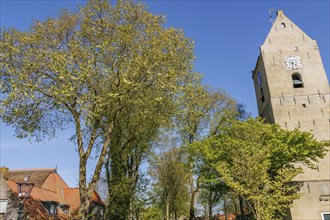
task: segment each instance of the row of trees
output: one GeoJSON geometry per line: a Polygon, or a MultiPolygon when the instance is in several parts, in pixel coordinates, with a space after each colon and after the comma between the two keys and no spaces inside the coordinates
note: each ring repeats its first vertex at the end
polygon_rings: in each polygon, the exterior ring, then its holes
{"type": "Polygon", "coordinates": [[[318,159],[323,157],[329,142],[317,142],[309,132],[291,131],[283,130],[277,125],[267,124],[261,119],[248,118],[243,121],[234,119],[222,127],[216,135],[208,136],[191,144],[185,145],[178,139],[178,135],[168,135],[171,139],[162,141],[167,144],[166,150],[157,148],[158,153],[150,155],[149,182],[145,183],[143,193],[137,191],[138,198],[143,198],[137,211],[136,219],[178,219],[179,215],[195,219],[194,213],[199,209],[198,216],[202,215],[210,219],[221,210],[226,214],[235,214],[240,219],[281,219],[285,216],[293,201],[299,197],[300,182],[294,181],[294,177],[303,171],[300,167],[294,165],[298,163],[313,169],[318,159]],[[192,197],[190,185],[191,175],[196,180],[193,185],[196,191],[195,198],[192,197]],[[192,206],[190,200],[194,200],[192,206]]]}
{"type": "Polygon", "coordinates": [[[297,196],[295,192],[297,186],[292,184],[292,178],[301,171],[292,165],[297,161],[311,167],[314,161],[323,156],[325,143],[319,143],[308,133],[284,131],[275,125],[266,125],[258,119],[248,119],[243,107],[239,105],[223,91],[214,91],[201,84],[201,75],[193,71],[193,42],[180,30],[164,27],[165,17],[152,15],[143,4],[126,1],[118,1],[113,5],[106,0],[91,0],[74,13],[63,9],[58,17],[34,22],[29,30],[2,29],[0,39],[1,103],[0,112],[2,121],[16,128],[16,135],[21,138],[30,137],[34,142],[54,137],[58,129],[68,129],[73,132],[72,140],[77,147],[79,158],[79,184],[81,203],[77,219],[85,219],[90,206],[91,196],[101,181],[105,187],[107,208],[106,215],[108,219],[176,219],[181,216],[189,216],[194,220],[197,197],[208,209],[208,215],[212,216],[212,208],[226,195],[224,206],[242,210],[245,203],[256,219],[271,219],[278,213],[282,213],[297,196]],[[171,145],[171,150],[160,153],[159,146],[169,133],[174,134],[177,141],[171,145]],[[149,180],[141,174],[141,163],[148,160],[150,164],[149,180]],[[91,177],[87,176],[86,169],[92,156],[97,159],[91,177]],[[240,198],[240,203],[236,204],[234,197],[240,198]]]}
{"type": "MultiPolygon", "coordinates": [[[[204,209],[204,215],[211,219],[214,214],[212,209],[222,210],[225,214],[232,213],[242,217],[253,217],[258,220],[271,219],[282,219],[296,198],[300,198],[298,193],[301,183],[293,180],[302,171],[301,167],[294,166],[298,163],[314,170],[317,160],[323,157],[330,142],[319,142],[313,138],[313,135],[307,132],[301,132],[297,130],[289,131],[281,129],[278,125],[264,123],[262,119],[248,118],[244,120],[233,119],[222,126],[218,133],[201,139],[190,144],[183,144],[178,147],[162,153],[157,159],[157,165],[151,170],[157,174],[151,176],[156,178],[155,190],[160,190],[159,197],[165,199],[161,193],[170,194],[174,196],[171,200],[172,204],[173,218],[163,206],[160,210],[167,219],[176,219],[174,214],[182,212],[193,220],[196,208],[195,199],[197,193],[198,197],[197,201],[204,209]],[[176,190],[180,188],[185,192],[189,192],[189,196],[176,194],[176,190]],[[180,201],[181,207],[175,207],[176,201],[180,201]],[[188,184],[193,177],[196,181],[192,184],[188,184]],[[192,193],[191,186],[195,190],[196,194],[192,193]],[[190,212],[186,210],[190,203],[190,212]],[[172,181],[177,179],[181,181],[172,181]]],[[[167,204],[160,200],[153,205],[167,204]]]]}

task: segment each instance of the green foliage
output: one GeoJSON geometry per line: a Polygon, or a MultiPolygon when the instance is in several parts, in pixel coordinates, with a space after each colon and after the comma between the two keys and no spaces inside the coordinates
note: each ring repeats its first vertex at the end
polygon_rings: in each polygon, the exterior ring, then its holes
{"type": "MultiPolygon", "coordinates": [[[[54,136],[57,129],[74,128],[73,139],[77,145],[80,160],[79,177],[80,196],[82,204],[81,209],[88,210],[89,200],[96,186],[107,155],[111,159],[116,158],[117,152],[121,152],[120,148],[124,148],[122,160],[110,169],[117,169],[118,177],[114,182],[122,180],[123,163],[134,157],[134,169],[139,167],[140,160],[160,126],[169,126],[171,119],[176,111],[177,98],[182,92],[185,79],[200,77],[192,72],[193,52],[193,42],[184,36],[182,31],[171,28],[164,28],[165,19],[161,16],[156,16],[147,11],[145,5],[128,1],[119,1],[113,6],[106,0],[90,0],[75,13],[63,9],[57,17],[35,22],[30,29],[24,32],[14,29],[2,29],[0,39],[1,57],[0,61],[1,93],[2,91],[0,110],[1,118],[5,123],[15,126],[17,137],[29,137],[38,141],[54,136]],[[86,171],[87,161],[96,148],[96,164],[91,181],[87,184],[86,171]]],[[[193,86],[189,82],[186,87],[193,86]]]]}
{"type": "Polygon", "coordinates": [[[289,131],[281,129],[278,125],[266,124],[261,119],[250,119],[244,122],[238,121],[234,121],[228,126],[224,128],[220,134],[211,137],[194,145],[194,149],[199,149],[206,158],[210,161],[212,166],[217,170],[219,178],[226,184],[236,193],[244,198],[248,203],[256,218],[265,220],[270,219],[275,219],[277,214],[284,214],[285,210],[290,206],[293,200],[298,198],[297,190],[299,189],[299,185],[295,184],[294,177],[303,171],[293,165],[296,163],[301,163],[311,168],[314,168],[313,162],[317,162],[318,158],[322,158],[325,154],[326,146],[330,143],[316,141],[309,132],[289,131]]]}
{"type": "Polygon", "coordinates": [[[169,219],[176,219],[182,216],[186,216],[188,211],[188,177],[184,165],[182,161],[182,152],[179,151],[181,150],[176,148],[172,148],[168,151],[163,153],[158,156],[156,156],[152,162],[152,168],[150,171],[151,176],[155,179],[154,189],[159,196],[159,207],[161,208],[164,218],[169,219]]]}
{"type": "Polygon", "coordinates": [[[171,95],[176,93],[180,89],[177,85],[184,76],[190,73],[193,56],[193,44],[182,32],[171,28],[163,29],[164,18],[153,15],[146,10],[145,6],[127,1],[121,1],[113,8],[106,0],[99,1],[91,1],[76,14],[63,10],[58,18],[50,18],[43,22],[36,22],[28,32],[21,32],[14,29],[1,31],[1,49],[2,53],[1,68],[2,90],[6,95],[2,101],[2,117],[5,122],[12,123],[25,135],[49,134],[49,131],[64,123],[57,123],[59,119],[63,119],[66,123],[71,122],[73,113],[79,114],[81,120],[87,124],[92,124],[98,118],[107,116],[101,123],[109,124],[113,116],[125,106],[144,107],[143,115],[150,115],[156,107],[162,110],[160,103],[167,107],[172,102],[171,95]]]}
{"type": "MultiPolygon", "coordinates": [[[[176,119],[176,121],[180,137],[185,149],[186,165],[188,170],[190,185],[190,193],[191,197],[190,206],[190,219],[195,219],[195,200],[199,190],[201,182],[203,179],[203,172],[209,173],[206,162],[201,158],[198,150],[196,151],[189,145],[195,141],[201,140],[206,137],[216,134],[221,131],[221,127],[226,125],[229,121],[237,116],[236,103],[231,97],[221,90],[217,91],[213,91],[207,87],[196,84],[194,87],[186,87],[180,98],[181,102],[179,105],[180,107],[176,119]]],[[[189,78],[188,82],[194,81],[189,78]]]]}
{"type": "Polygon", "coordinates": [[[142,215],[141,219],[156,220],[163,219],[162,215],[162,211],[159,207],[155,206],[151,206],[146,209],[146,210],[142,215]]]}
{"type": "Polygon", "coordinates": [[[183,143],[188,144],[196,140],[200,140],[208,136],[216,134],[220,130],[221,126],[225,125],[227,121],[237,116],[236,103],[228,94],[221,90],[215,91],[205,86],[199,84],[199,79],[194,78],[185,81],[186,85],[183,92],[180,97],[179,110],[176,115],[177,121],[177,126],[183,143]],[[195,85],[193,87],[189,87],[190,83],[195,85]]]}

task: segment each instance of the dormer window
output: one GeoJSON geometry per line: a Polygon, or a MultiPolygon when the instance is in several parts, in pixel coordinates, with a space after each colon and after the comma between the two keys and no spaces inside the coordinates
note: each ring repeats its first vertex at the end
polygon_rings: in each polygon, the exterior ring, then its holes
{"type": "Polygon", "coordinates": [[[66,214],[70,213],[69,212],[70,205],[66,204],[60,204],[59,206],[64,213],[66,214]]]}
{"type": "Polygon", "coordinates": [[[103,219],[104,213],[104,206],[98,204],[94,202],[92,202],[90,209],[90,211],[89,211],[91,215],[94,215],[94,219],[103,219]]]}
{"type": "Polygon", "coordinates": [[[49,214],[56,215],[57,213],[57,208],[59,203],[54,201],[43,201],[42,203],[45,208],[48,212],[49,214]]]}
{"type": "Polygon", "coordinates": [[[293,87],[296,88],[302,88],[303,86],[303,82],[300,74],[298,73],[294,73],[293,75],[292,73],[292,77],[293,87]]]}

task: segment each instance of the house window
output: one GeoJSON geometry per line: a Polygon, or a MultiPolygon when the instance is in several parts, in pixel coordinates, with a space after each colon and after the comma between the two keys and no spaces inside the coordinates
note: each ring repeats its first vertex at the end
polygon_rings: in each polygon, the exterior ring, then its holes
{"type": "Polygon", "coordinates": [[[100,210],[100,215],[103,216],[104,214],[104,207],[101,207],[100,210]]]}
{"type": "Polygon", "coordinates": [[[6,211],[8,200],[0,200],[0,214],[5,214],[6,212],[6,211]]]}
{"type": "Polygon", "coordinates": [[[321,212],[322,220],[330,220],[330,212],[323,212],[322,214],[321,212]]]}
{"type": "Polygon", "coordinates": [[[57,207],[59,203],[58,203],[54,201],[43,201],[42,203],[48,212],[49,214],[56,215],[57,213],[57,207]]]}
{"type": "Polygon", "coordinates": [[[298,73],[294,73],[293,75],[292,73],[292,77],[293,87],[296,88],[302,88],[303,86],[303,82],[300,74],[298,73]]]}
{"type": "Polygon", "coordinates": [[[62,211],[66,214],[70,213],[69,212],[69,209],[70,205],[65,204],[61,204],[59,205],[62,211]]]}
{"type": "Polygon", "coordinates": [[[102,206],[94,202],[93,202],[90,208],[90,211],[89,212],[93,217],[88,218],[88,220],[97,219],[103,219],[104,213],[104,206],[102,206]]]}
{"type": "Polygon", "coordinates": [[[94,211],[94,213],[100,215],[98,216],[103,216],[104,214],[104,207],[99,205],[96,205],[94,211]]]}

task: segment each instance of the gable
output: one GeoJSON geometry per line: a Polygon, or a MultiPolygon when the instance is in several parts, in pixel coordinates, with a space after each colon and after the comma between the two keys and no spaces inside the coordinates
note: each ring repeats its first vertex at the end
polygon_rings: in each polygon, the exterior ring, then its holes
{"type": "Polygon", "coordinates": [[[69,187],[60,176],[56,173],[50,173],[42,184],[41,186],[43,189],[47,189],[58,193],[61,193],[61,190],[69,187]]]}
{"type": "Polygon", "coordinates": [[[313,42],[315,41],[311,38],[284,14],[280,9],[277,13],[278,16],[276,18],[262,46],[263,47],[272,47],[277,49],[281,49],[284,45],[293,47],[298,46],[299,43],[313,42]]]}

